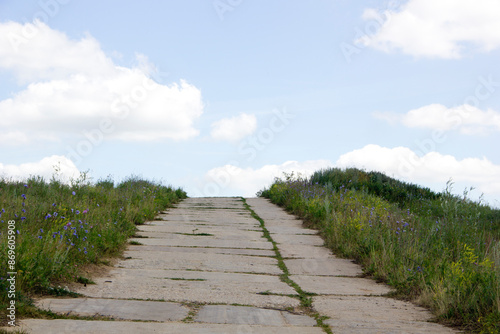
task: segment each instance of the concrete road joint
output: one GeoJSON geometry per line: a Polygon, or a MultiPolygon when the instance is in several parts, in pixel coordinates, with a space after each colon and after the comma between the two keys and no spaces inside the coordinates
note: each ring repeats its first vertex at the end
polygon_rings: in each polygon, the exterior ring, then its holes
{"type": "Polygon", "coordinates": [[[284,273],[280,277],[281,281],[287,284],[296,291],[302,307],[307,314],[315,319],[317,323],[317,326],[323,329],[326,334],[333,334],[330,326],[324,322],[329,317],[323,316],[312,307],[312,296],[315,296],[316,294],[304,291],[299,285],[289,278],[289,273],[282,256],[278,247],[278,243],[273,240],[270,232],[266,228],[264,220],[260,217],[257,214],[248,204],[243,196],[241,199],[243,202],[245,207],[250,213],[252,217],[259,221],[265,238],[272,243],[278,262],[278,266],[284,273]]]}

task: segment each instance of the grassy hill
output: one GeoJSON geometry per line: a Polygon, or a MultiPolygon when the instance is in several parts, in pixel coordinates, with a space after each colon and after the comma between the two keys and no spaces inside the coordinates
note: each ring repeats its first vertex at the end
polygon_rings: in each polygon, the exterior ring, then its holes
{"type": "Polygon", "coordinates": [[[17,316],[32,315],[38,311],[33,307],[31,297],[35,294],[72,295],[64,287],[65,283],[71,282],[90,283],[83,270],[86,266],[104,263],[107,257],[118,255],[127,241],[136,232],[136,225],[155,218],[158,212],[186,197],[186,193],[181,189],[176,189],[136,177],[132,177],[116,185],[112,180],[102,180],[92,185],[83,179],[78,180],[69,185],[53,180],[46,182],[40,178],[34,177],[22,182],[16,182],[0,179],[0,262],[3,269],[0,273],[0,325],[4,325],[7,318],[5,314],[8,303],[15,299],[17,316]],[[8,280],[15,275],[15,298],[8,294],[14,290],[8,280]],[[17,272],[12,276],[7,272],[17,272]]]}
{"type": "Polygon", "coordinates": [[[394,287],[396,291],[396,297],[412,300],[431,309],[441,322],[487,333],[500,333],[500,211],[468,199],[466,190],[463,196],[452,195],[451,181],[444,192],[436,193],[427,188],[399,181],[377,172],[368,172],[354,168],[342,170],[334,168],[315,172],[308,180],[288,174],[282,179],[277,179],[269,189],[264,190],[259,194],[304,219],[310,226],[318,229],[324,238],[326,243],[336,254],[355,259],[363,266],[366,273],[394,287]]]}

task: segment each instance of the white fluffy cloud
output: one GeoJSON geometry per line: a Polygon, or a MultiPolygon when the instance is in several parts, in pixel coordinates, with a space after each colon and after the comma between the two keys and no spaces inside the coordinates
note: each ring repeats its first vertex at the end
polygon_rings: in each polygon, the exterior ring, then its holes
{"type": "Polygon", "coordinates": [[[54,156],[47,157],[37,162],[26,163],[18,165],[5,165],[0,162],[0,177],[16,181],[23,180],[32,176],[41,176],[47,181],[53,177],[66,183],[72,180],[76,180],[80,175],[79,171],[72,161],[63,156],[52,155],[54,156]]]}
{"type": "Polygon", "coordinates": [[[388,148],[375,145],[368,145],[362,148],[341,155],[337,161],[333,163],[327,160],[317,160],[301,162],[289,161],[279,165],[266,165],[259,168],[243,168],[230,164],[209,170],[202,181],[198,183],[194,189],[188,189],[190,196],[241,196],[252,197],[258,191],[270,186],[276,177],[283,177],[283,173],[299,173],[306,178],[319,169],[332,167],[347,168],[353,167],[373,171],[380,171],[389,176],[408,182],[428,187],[438,192],[444,189],[447,181],[451,178],[455,183],[455,191],[460,192],[467,187],[473,187],[478,190],[472,195],[475,200],[481,193],[485,193],[485,198],[491,205],[500,206],[500,165],[496,165],[486,158],[468,158],[459,160],[452,156],[433,152],[420,156],[409,148],[405,147],[388,148]]]}
{"type": "Polygon", "coordinates": [[[382,14],[373,9],[365,10],[363,17],[367,22],[371,22],[380,27],[376,33],[362,37],[356,42],[387,52],[397,50],[410,55],[422,57],[432,57],[452,59],[462,57],[465,53],[466,48],[472,48],[480,52],[486,52],[500,48],[500,2],[495,0],[410,0],[396,10],[387,10],[382,14]]]}
{"type": "Polygon", "coordinates": [[[393,123],[396,122],[412,128],[423,128],[446,131],[453,130],[457,130],[464,134],[487,134],[492,131],[500,131],[500,113],[490,109],[483,111],[475,107],[468,105],[464,105],[452,108],[439,104],[433,104],[412,110],[403,115],[386,112],[373,113],[374,117],[388,121],[393,123]]]}
{"type": "Polygon", "coordinates": [[[486,158],[468,158],[461,160],[449,155],[443,155],[437,152],[430,152],[422,156],[418,155],[410,149],[405,147],[387,148],[376,145],[368,145],[360,149],[352,151],[341,156],[335,164],[339,167],[355,167],[384,172],[388,175],[413,183],[431,186],[438,186],[440,191],[450,178],[464,186],[474,187],[492,198],[500,199],[500,165],[496,165],[486,158]]]}
{"type": "Polygon", "coordinates": [[[266,165],[258,169],[250,168],[242,168],[229,164],[224,166],[211,169],[206,174],[203,181],[199,183],[196,189],[193,189],[193,196],[239,196],[254,197],[257,192],[272,184],[276,177],[282,177],[284,173],[290,173],[294,172],[294,175],[300,174],[305,177],[309,176],[316,170],[332,166],[331,162],[324,160],[304,161],[306,162],[289,161],[279,165],[266,165]]]}
{"type": "Polygon", "coordinates": [[[125,140],[154,140],[166,138],[177,140],[187,139],[199,134],[192,124],[200,117],[203,111],[201,92],[195,87],[184,81],[167,86],[159,84],[152,79],[155,68],[144,55],[137,55],[138,65],[131,68],[118,66],[102,51],[97,41],[88,35],[79,40],[74,40],[40,22],[21,24],[13,22],[0,23],[0,68],[13,74],[20,84],[28,84],[25,88],[0,102],[0,113],[2,120],[0,131],[5,138],[16,138],[18,144],[30,143],[35,140],[62,140],[67,136],[81,136],[83,132],[98,129],[103,120],[112,125],[108,127],[107,137],[125,140]]]}
{"type": "Polygon", "coordinates": [[[252,134],[256,130],[257,126],[257,120],[255,115],[251,114],[241,113],[240,115],[229,118],[225,118],[218,121],[212,123],[211,137],[217,140],[230,141],[234,142],[240,140],[245,137],[252,134]]]}

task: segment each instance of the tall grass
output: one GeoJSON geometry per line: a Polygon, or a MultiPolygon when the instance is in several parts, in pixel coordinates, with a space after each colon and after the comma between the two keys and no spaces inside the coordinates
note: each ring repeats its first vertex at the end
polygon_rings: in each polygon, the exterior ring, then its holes
{"type": "Polygon", "coordinates": [[[305,219],[310,225],[319,229],[324,237],[327,245],[340,255],[355,259],[363,266],[366,273],[394,287],[399,297],[412,300],[431,309],[442,322],[488,333],[500,333],[500,211],[466,199],[467,191],[462,198],[452,194],[451,182],[443,193],[434,193],[428,189],[401,182],[379,173],[369,173],[355,169],[342,170],[332,169],[317,172],[309,179],[296,178],[291,175],[277,181],[268,189],[260,194],[305,219]]]}
{"type": "MultiPolygon", "coordinates": [[[[186,197],[186,193],[181,189],[175,189],[136,177],[132,177],[116,185],[111,179],[101,180],[92,185],[81,178],[70,185],[64,184],[54,179],[47,183],[41,177],[33,177],[23,182],[16,182],[0,179],[0,261],[2,269],[0,273],[0,308],[4,313],[8,301],[7,284],[7,251],[8,221],[15,221],[16,249],[16,297],[18,315],[22,316],[31,302],[30,297],[34,294],[63,294],[67,292],[57,287],[62,282],[81,280],[81,267],[90,264],[98,264],[105,258],[118,254],[128,238],[135,233],[136,225],[152,219],[158,212],[186,197]]],[[[7,318],[2,316],[2,322],[7,318]]]]}

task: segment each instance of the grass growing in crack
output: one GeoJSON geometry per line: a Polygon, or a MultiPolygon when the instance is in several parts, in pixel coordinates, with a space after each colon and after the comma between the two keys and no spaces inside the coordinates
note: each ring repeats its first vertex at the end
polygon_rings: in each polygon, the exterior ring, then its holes
{"type": "Polygon", "coordinates": [[[69,184],[64,184],[54,178],[47,182],[42,177],[32,177],[22,182],[0,178],[0,263],[7,264],[9,260],[8,247],[9,237],[15,236],[15,264],[13,269],[2,267],[0,274],[0,326],[6,323],[5,309],[10,301],[8,294],[7,270],[16,272],[16,306],[17,316],[21,318],[32,313],[31,297],[36,294],[64,294],[64,290],[53,286],[67,282],[74,282],[83,273],[82,268],[89,264],[99,264],[102,258],[117,256],[124,248],[128,238],[136,232],[136,226],[154,218],[157,212],[173,204],[186,197],[186,193],[180,189],[175,189],[135,177],[130,178],[116,185],[112,180],[101,180],[92,184],[83,173],[79,180],[74,180],[69,184]],[[15,227],[10,234],[7,222],[15,222],[15,227]]]}
{"type": "Polygon", "coordinates": [[[308,179],[295,178],[293,174],[275,182],[269,189],[262,191],[261,195],[305,220],[307,224],[319,230],[328,246],[336,253],[348,258],[353,258],[363,265],[365,272],[395,288],[399,297],[412,300],[431,309],[442,322],[461,326],[466,330],[477,330],[486,333],[500,332],[500,211],[469,199],[467,189],[462,196],[453,195],[451,180],[443,192],[437,193],[425,188],[395,180],[381,173],[350,169],[342,170],[333,168],[316,172],[308,179]]]}
{"type": "Polygon", "coordinates": [[[137,241],[133,240],[129,241],[129,244],[132,245],[143,245],[143,244],[137,241]]]}
{"type": "Polygon", "coordinates": [[[183,305],[189,308],[190,308],[190,310],[187,315],[183,320],[182,318],[182,322],[186,323],[190,323],[194,322],[194,319],[196,316],[201,307],[205,305],[206,304],[200,303],[183,303],[183,305]]]}
{"type": "Polygon", "coordinates": [[[301,306],[305,309],[307,313],[315,318],[317,323],[317,326],[322,328],[327,334],[332,334],[330,327],[326,324],[323,323],[323,317],[321,317],[319,313],[315,312],[312,307],[312,297],[316,294],[304,292],[299,285],[289,278],[289,272],[287,267],[279,250],[275,241],[273,240],[271,235],[265,226],[265,223],[263,219],[255,213],[255,212],[248,204],[244,198],[241,199],[245,207],[250,213],[253,218],[259,221],[265,238],[272,243],[276,258],[278,262],[278,267],[284,272],[280,276],[280,280],[285,283],[292,287],[297,292],[300,302],[301,306]]]}

